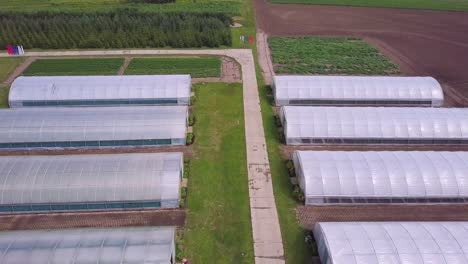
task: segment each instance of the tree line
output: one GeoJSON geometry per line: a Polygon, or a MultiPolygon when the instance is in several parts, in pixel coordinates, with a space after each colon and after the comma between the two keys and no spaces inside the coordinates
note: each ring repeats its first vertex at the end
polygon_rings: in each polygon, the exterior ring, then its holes
{"type": "Polygon", "coordinates": [[[225,14],[215,13],[195,13],[177,12],[161,13],[141,12],[130,10],[120,10],[101,13],[54,13],[46,12],[28,13],[0,12],[0,46],[13,45],[22,45],[26,49],[36,48],[47,49],[70,48],[131,48],[164,47],[182,48],[197,47],[208,47],[231,46],[230,28],[231,18],[225,14]]]}

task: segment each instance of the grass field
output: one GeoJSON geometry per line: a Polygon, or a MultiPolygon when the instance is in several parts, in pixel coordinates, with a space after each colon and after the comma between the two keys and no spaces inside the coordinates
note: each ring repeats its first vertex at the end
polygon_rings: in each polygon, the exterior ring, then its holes
{"type": "Polygon", "coordinates": [[[192,78],[209,77],[221,77],[221,60],[218,58],[135,58],[130,63],[125,73],[130,75],[139,74],[191,74],[192,78]]]}
{"type": "Polygon", "coordinates": [[[8,108],[8,99],[9,87],[0,83],[0,108],[8,108]]]}
{"type": "Polygon", "coordinates": [[[24,58],[0,58],[0,83],[1,83],[7,79],[8,77],[20,63],[24,61],[24,58]]]}
{"type": "Polygon", "coordinates": [[[123,58],[102,58],[98,59],[43,59],[33,62],[25,71],[22,75],[29,76],[61,75],[115,75],[123,63],[123,58]]]}
{"type": "Polygon", "coordinates": [[[196,115],[194,154],[190,164],[189,188],[187,205],[188,209],[187,223],[184,236],[178,247],[183,250],[179,254],[184,257],[188,257],[191,263],[215,263],[219,264],[228,263],[253,263],[253,246],[251,228],[249,202],[244,127],[242,89],[240,84],[209,83],[195,86],[197,100],[195,106],[195,117],[196,115]]]}
{"type": "Polygon", "coordinates": [[[268,40],[271,51],[275,73],[280,74],[321,74],[330,75],[335,74],[339,75],[343,74],[364,75],[389,75],[398,73],[398,68],[375,49],[362,40],[358,39],[338,37],[317,37],[289,38],[275,37],[268,40]]]}
{"type": "Polygon", "coordinates": [[[352,6],[375,7],[395,8],[416,9],[441,10],[454,11],[468,11],[468,0],[377,0],[379,1],[373,0],[269,0],[273,3],[300,4],[323,5],[331,5],[352,6]]]}

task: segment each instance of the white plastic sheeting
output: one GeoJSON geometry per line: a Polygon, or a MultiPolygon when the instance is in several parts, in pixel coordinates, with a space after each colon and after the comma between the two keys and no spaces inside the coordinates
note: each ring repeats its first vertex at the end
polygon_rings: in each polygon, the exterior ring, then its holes
{"type": "Polygon", "coordinates": [[[443,91],[439,83],[433,77],[395,77],[373,76],[275,76],[273,80],[273,87],[276,105],[280,106],[287,105],[394,105],[411,105],[442,106],[444,99],[443,91]]]}
{"type": "Polygon", "coordinates": [[[136,227],[132,228],[67,229],[57,230],[22,231],[0,232],[0,263],[5,264],[77,264],[93,263],[112,264],[130,263],[167,264],[175,263],[175,227],[136,227]]]}
{"type": "Polygon", "coordinates": [[[64,210],[111,209],[124,209],[131,204],[132,208],[156,207],[179,207],[180,182],[183,171],[183,153],[134,153],[132,154],[73,155],[43,156],[0,156],[0,212],[64,210]],[[68,208],[70,203],[77,205],[68,208]],[[62,204],[62,206],[52,206],[56,204],[62,204]],[[99,207],[96,203],[100,203],[99,207]]]}
{"type": "Polygon", "coordinates": [[[464,264],[468,263],[468,222],[340,222],[322,222],[315,225],[314,233],[317,243],[322,264],[358,264],[362,263],[371,264],[464,264]]]}
{"type": "Polygon", "coordinates": [[[161,104],[184,105],[189,105],[191,86],[191,79],[190,75],[132,75],[130,76],[54,76],[32,77],[18,77],[11,85],[9,96],[9,107],[37,106],[92,106],[127,105],[156,105],[161,104]]]}
{"type": "Polygon", "coordinates": [[[288,145],[313,144],[468,144],[468,110],[463,108],[425,108],[403,107],[319,107],[285,106],[281,108],[280,117],[283,124],[286,141],[288,145]]]}
{"type": "Polygon", "coordinates": [[[168,145],[185,145],[186,127],[188,110],[187,106],[142,106],[130,107],[95,107],[73,108],[62,107],[50,108],[24,108],[0,110],[0,148],[38,148],[61,147],[90,147],[123,146],[168,145]]]}
{"type": "Polygon", "coordinates": [[[465,202],[468,198],[468,152],[446,152],[412,151],[407,152],[393,151],[380,152],[308,151],[296,151],[293,155],[293,159],[299,184],[305,195],[307,205],[351,203],[384,203],[465,202]]]}

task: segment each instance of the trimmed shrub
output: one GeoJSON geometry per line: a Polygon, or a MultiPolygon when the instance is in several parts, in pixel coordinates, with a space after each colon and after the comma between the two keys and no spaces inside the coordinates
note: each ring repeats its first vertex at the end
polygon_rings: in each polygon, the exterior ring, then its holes
{"type": "Polygon", "coordinates": [[[275,120],[275,123],[277,127],[282,127],[282,125],[280,117],[277,115],[274,116],[275,120]]]}
{"type": "Polygon", "coordinates": [[[304,202],[305,201],[305,197],[304,194],[298,185],[295,185],[293,189],[293,195],[296,200],[300,202],[304,202]]]}
{"type": "Polygon", "coordinates": [[[288,173],[290,177],[294,177],[296,176],[295,172],[295,168],[294,164],[292,160],[288,160],[286,163],[286,168],[287,166],[288,173]]]}
{"type": "Polygon", "coordinates": [[[192,133],[187,133],[186,140],[186,145],[190,145],[193,144],[194,140],[194,134],[192,133]]]}
{"type": "Polygon", "coordinates": [[[189,116],[189,123],[188,121],[189,125],[189,126],[193,126],[195,123],[195,117],[193,114],[189,116]]]}
{"type": "Polygon", "coordinates": [[[215,47],[231,45],[231,34],[230,29],[231,19],[227,14],[213,13],[197,13],[175,12],[164,13],[150,12],[139,12],[133,9],[123,9],[118,11],[100,12],[84,12],[80,13],[50,12],[23,13],[15,12],[0,12],[0,46],[13,45],[22,45],[26,48],[56,49],[91,48],[132,48],[165,47],[183,48],[196,47],[215,47]]]}

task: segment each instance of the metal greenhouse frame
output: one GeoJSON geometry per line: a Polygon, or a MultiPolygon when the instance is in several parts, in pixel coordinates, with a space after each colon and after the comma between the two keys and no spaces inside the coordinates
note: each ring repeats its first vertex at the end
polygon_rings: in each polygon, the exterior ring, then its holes
{"type": "Polygon", "coordinates": [[[0,249],[2,253],[0,257],[0,263],[7,264],[27,263],[32,264],[60,264],[109,263],[140,263],[163,264],[173,264],[176,260],[175,227],[133,227],[131,228],[89,228],[75,229],[19,231],[0,232],[0,249]]]}
{"type": "Polygon", "coordinates": [[[180,183],[183,173],[183,153],[134,153],[132,154],[73,155],[37,156],[0,156],[0,213],[20,213],[62,211],[117,210],[134,209],[175,208],[179,207],[180,195],[180,183]]]}
{"type": "Polygon", "coordinates": [[[400,203],[409,204],[422,203],[463,203],[468,202],[468,152],[394,151],[375,152],[371,151],[366,152],[322,151],[296,151],[293,155],[293,159],[299,184],[304,193],[306,205],[361,204],[379,204],[400,203]]]}
{"type": "Polygon", "coordinates": [[[24,108],[0,110],[0,148],[7,149],[48,148],[94,148],[132,146],[156,146],[185,145],[187,125],[188,106],[142,106],[130,107],[97,107],[69,108],[65,107],[43,108],[24,108]]]}
{"type": "Polygon", "coordinates": [[[274,76],[272,88],[274,92],[275,102],[277,106],[291,105],[319,105],[334,106],[429,106],[438,107],[443,105],[444,99],[443,91],[440,84],[433,77],[400,77],[378,76],[274,76]]]}
{"type": "Polygon", "coordinates": [[[317,242],[321,263],[326,264],[354,264],[365,263],[394,264],[398,263],[413,264],[433,263],[442,264],[460,264],[468,262],[468,252],[467,248],[468,234],[468,222],[319,222],[314,229],[314,235],[317,242]]]}
{"type": "Polygon", "coordinates": [[[403,107],[323,107],[285,106],[281,108],[280,118],[283,125],[286,142],[289,145],[340,144],[468,144],[468,110],[463,108],[425,108],[403,107]]]}
{"type": "Polygon", "coordinates": [[[140,105],[188,105],[190,101],[191,91],[191,79],[190,75],[130,75],[126,76],[52,76],[30,77],[17,77],[11,86],[9,96],[9,105],[13,108],[17,107],[46,106],[117,106],[140,105]]]}

